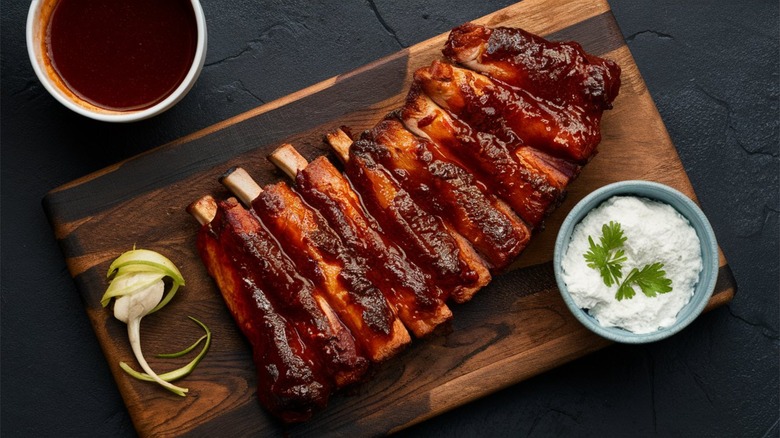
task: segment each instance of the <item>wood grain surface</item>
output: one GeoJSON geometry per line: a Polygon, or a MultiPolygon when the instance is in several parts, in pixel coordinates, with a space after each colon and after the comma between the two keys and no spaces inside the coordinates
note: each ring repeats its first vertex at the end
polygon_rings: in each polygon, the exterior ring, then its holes
{"type": "MultiPolygon", "coordinates": [[[[372,126],[387,112],[401,105],[414,70],[439,58],[446,35],[435,37],[357,70],[323,82],[66,185],[47,194],[43,203],[96,333],[139,434],[146,436],[199,435],[377,435],[396,431],[604,347],[609,343],[585,330],[566,309],[555,285],[551,260],[556,231],[572,206],[593,190],[611,182],[630,179],[658,181],[678,189],[695,200],[695,194],[660,117],[605,1],[527,0],[477,20],[483,24],[521,27],[554,40],[578,40],[589,52],[615,60],[622,66],[622,88],[612,111],[605,113],[599,153],[570,187],[568,197],[510,271],[497,277],[468,304],[453,305],[454,321],[448,331],[413,343],[412,347],[376,370],[369,382],[334,396],[327,409],[306,424],[284,427],[267,415],[256,400],[254,370],[249,347],[235,326],[195,250],[196,223],[185,211],[186,206],[201,195],[228,196],[216,179],[232,165],[241,165],[263,185],[284,178],[265,158],[281,142],[292,142],[308,159],[327,153],[321,137],[327,130],[346,124],[357,132],[372,126]],[[119,361],[135,362],[127,340],[125,326],[99,305],[109,262],[134,245],[162,252],[179,266],[188,283],[165,310],[144,319],[141,337],[146,355],[181,350],[200,336],[200,329],[185,317],[192,314],[213,330],[213,348],[193,374],[179,383],[191,390],[186,399],[128,377],[119,367],[119,361]]],[[[725,259],[720,255],[720,276],[709,308],[729,302],[736,287],[725,259]]],[[[171,360],[149,359],[153,368],[163,371],[183,365],[189,358],[171,360]]]]}

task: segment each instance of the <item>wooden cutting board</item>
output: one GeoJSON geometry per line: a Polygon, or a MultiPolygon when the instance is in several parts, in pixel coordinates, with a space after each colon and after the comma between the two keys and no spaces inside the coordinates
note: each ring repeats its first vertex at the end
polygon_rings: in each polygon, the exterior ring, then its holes
{"type": "MultiPolygon", "coordinates": [[[[370,381],[332,399],[328,408],[306,424],[283,428],[263,411],[256,399],[254,370],[249,347],[235,326],[195,250],[196,224],[184,208],[201,195],[228,196],[216,180],[229,166],[242,165],[263,185],[284,178],[265,158],[281,142],[292,142],[308,159],[327,153],[321,137],[326,130],[346,124],[356,132],[371,127],[386,113],[402,104],[413,71],[438,59],[447,35],[441,35],[356,70],[323,82],[66,185],[46,194],[44,205],[71,272],[83,296],[85,307],[136,427],[140,435],[255,435],[286,434],[377,435],[401,429],[604,347],[609,343],[587,331],[570,315],[556,289],[551,261],[556,232],[571,207],[589,192],[611,182],[629,179],[654,180],[674,187],[695,199],[694,191],[606,1],[526,0],[476,21],[493,26],[517,26],[555,40],[578,40],[589,52],[615,60],[622,66],[622,88],[612,111],[605,113],[600,152],[571,186],[568,197],[547,222],[547,226],[516,263],[512,271],[499,276],[470,303],[452,306],[455,316],[451,332],[416,342],[408,350],[380,367],[370,381]],[[192,314],[213,329],[213,347],[195,372],[180,383],[190,389],[190,396],[181,399],[156,386],[131,379],[118,366],[119,361],[135,362],[126,339],[126,328],[98,303],[106,285],[105,275],[110,261],[134,245],[159,251],[173,260],[184,274],[187,284],[165,310],[143,320],[142,339],[146,355],[180,350],[201,336],[200,329],[185,317],[192,314]]],[[[719,279],[709,308],[726,303],[734,296],[735,282],[721,253],[719,279]]],[[[189,361],[150,359],[153,367],[162,372],[189,361]]]]}

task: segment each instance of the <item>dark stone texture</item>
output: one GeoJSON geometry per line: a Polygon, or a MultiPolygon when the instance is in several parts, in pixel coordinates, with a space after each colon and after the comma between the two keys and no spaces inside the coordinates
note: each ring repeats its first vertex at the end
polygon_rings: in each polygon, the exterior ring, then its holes
{"type": "MultiPolygon", "coordinates": [[[[613,0],[614,14],[633,53],[733,271],[739,290],[732,304],[706,315],[674,338],[647,346],[613,346],[415,426],[400,435],[454,436],[778,436],[778,345],[778,212],[778,119],[778,3],[763,0],[698,2],[613,0]]],[[[2,5],[1,189],[2,252],[0,430],[3,436],[131,436],[135,433],[40,204],[43,195],[52,188],[330,77],[365,64],[507,5],[506,1],[369,1],[204,2],[209,30],[208,63],[194,89],[179,105],[157,118],[129,125],[107,125],[72,114],[46,93],[33,74],[25,50],[24,27],[29,1],[7,0],[2,5]]]]}

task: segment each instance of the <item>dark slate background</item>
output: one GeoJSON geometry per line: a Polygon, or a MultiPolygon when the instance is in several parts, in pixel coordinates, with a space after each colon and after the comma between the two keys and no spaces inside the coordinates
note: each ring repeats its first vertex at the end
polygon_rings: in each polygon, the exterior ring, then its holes
{"type": "MultiPolygon", "coordinates": [[[[614,346],[416,426],[401,435],[450,436],[675,436],[778,437],[778,422],[778,211],[778,2],[766,0],[734,1],[612,0],[613,10],[735,275],[740,290],[732,303],[704,316],[678,336],[649,346],[614,346]]],[[[69,112],[46,93],[35,77],[25,50],[24,27],[29,1],[3,0],[2,7],[1,189],[2,277],[1,432],[3,436],[131,436],[135,433],[40,204],[44,194],[57,186],[330,77],[365,64],[507,5],[506,1],[430,0],[425,2],[372,0],[259,2],[248,0],[204,0],[210,39],[206,67],[192,92],[172,110],[152,120],[121,126],[98,123],[69,112]]]]}

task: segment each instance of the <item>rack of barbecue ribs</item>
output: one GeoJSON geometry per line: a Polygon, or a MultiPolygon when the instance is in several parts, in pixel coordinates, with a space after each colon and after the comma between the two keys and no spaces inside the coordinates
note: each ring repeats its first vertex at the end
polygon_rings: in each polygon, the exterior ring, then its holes
{"type": "Polygon", "coordinates": [[[443,51],[446,59],[417,70],[404,104],[367,130],[354,136],[344,127],[327,132],[325,138],[343,167],[343,173],[324,155],[309,162],[288,143],[276,149],[268,158],[292,180],[260,187],[243,168],[231,168],[219,180],[237,197],[219,201],[207,195],[187,207],[201,225],[196,242],[200,256],[215,281],[237,325],[250,342],[257,371],[258,398],[268,411],[285,422],[303,422],[325,406],[332,392],[365,379],[373,365],[389,360],[415,339],[434,335],[454,317],[449,303],[464,303],[511,265],[565,195],[566,188],[596,153],[603,111],[611,108],[620,86],[620,68],[615,62],[589,55],[575,42],[551,42],[519,29],[482,27],[469,23],[453,29],[443,51]]]}

